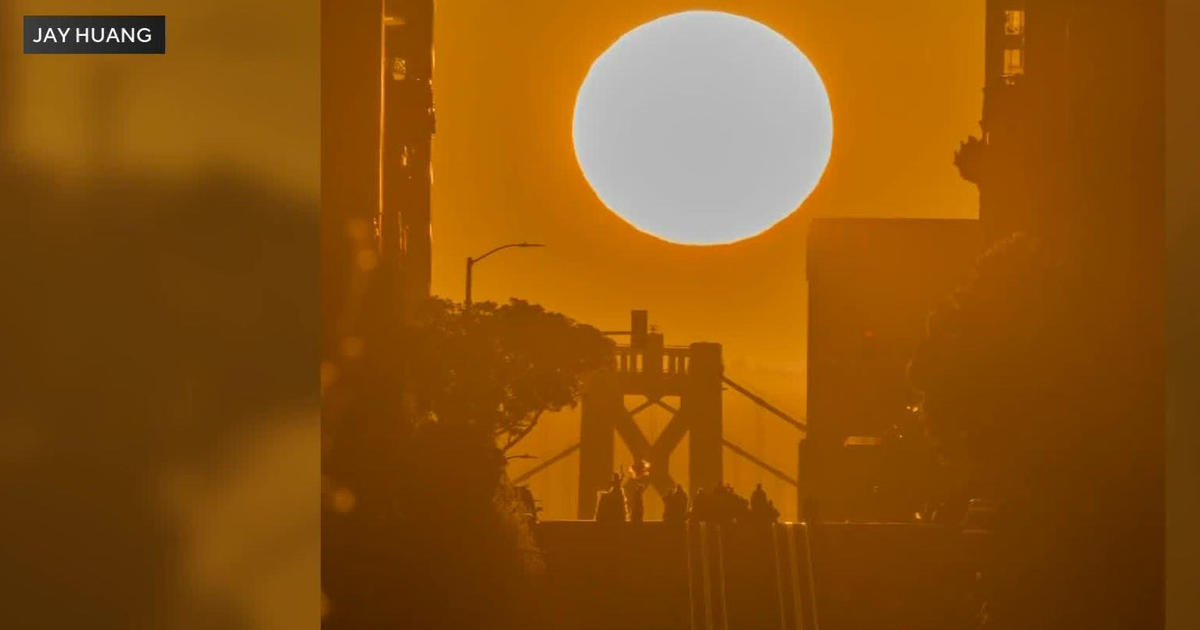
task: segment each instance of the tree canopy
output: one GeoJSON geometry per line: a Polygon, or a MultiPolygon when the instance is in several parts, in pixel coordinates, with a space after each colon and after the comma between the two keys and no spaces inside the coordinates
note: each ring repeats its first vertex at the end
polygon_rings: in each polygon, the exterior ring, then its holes
{"type": "Polygon", "coordinates": [[[510,447],[530,431],[544,412],[575,406],[588,373],[611,364],[614,343],[596,329],[526,301],[514,299],[505,304],[477,303],[469,307],[443,300],[430,300],[423,308],[410,332],[405,354],[408,367],[407,381],[420,410],[441,423],[472,425],[503,441],[503,448],[510,447]]]}
{"type": "Polygon", "coordinates": [[[1067,376],[1064,347],[1070,336],[1071,318],[1064,307],[1067,294],[1062,277],[1043,248],[1032,238],[1018,234],[997,244],[978,261],[972,281],[948,297],[930,316],[927,336],[911,363],[910,376],[914,386],[924,393],[923,412],[931,433],[951,463],[962,469],[974,495],[1001,499],[1026,481],[1039,451],[1054,447],[1056,431],[1063,427],[1063,410],[1055,403],[1064,401],[1063,379],[1067,376]]]}

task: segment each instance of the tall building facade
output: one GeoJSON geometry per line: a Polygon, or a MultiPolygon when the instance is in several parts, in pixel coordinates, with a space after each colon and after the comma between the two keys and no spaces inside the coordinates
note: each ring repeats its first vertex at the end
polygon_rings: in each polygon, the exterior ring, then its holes
{"type": "Polygon", "coordinates": [[[1054,183],[1064,177],[1064,149],[1070,129],[1064,65],[1069,57],[1069,23],[1061,3],[1032,0],[986,0],[984,105],[980,123],[981,136],[968,138],[954,158],[963,177],[979,186],[980,217],[990,238],[996,239],[1016,231],[1040,232],[1054,213],[1040,211],[1063,200],[1054,194],[1054,183]]]}
{"type": "Polygon", "coordinates": [[[411,414],[401,324],[430,292],[431,235],[430,230],[430,149],[434,125],[432,93],[434,0],[326,0],[322,2],[322,356],[322,589],[326,610],[322,620],[324,628],[363,628],[385,619],[405,619],[399,599],[378,585],[403,583],[406,567],[394,560],[405,552],[380,532],[399,527],[394,505],[399,492],[396,479],[382,472],[394,466],[405,422],[411,414]]]}
{"type": "Polygon", "coordinates": [[[384,0],[381,40],[381,71],[379,167],[380,199],[376,226],[384,265],[394,264],[401,270],[398,282],[402,303],[409,305],[429,296],[431,273],[431,142],[435,127],[432,85],[433,67],[433,0],[384,0]]]}
{"type": "Polygon", "coordinates": [[[1064,245],[1090,249],[1095,247],[1144,248],[1161,230],[1161,217],[1147,215],[1142,209],[1161,206],[1163,136],[1162,3],[1133,0],[986,0],[984,101],[979,135],[966,139],[954,159],[964,177],[979,188],[979,216],[989,237],[995,240],[1018,230],[1059,239],[1064,245]]]}
{"type": "Polygon", "coordinates": [[[433,59],[433,0],[350,0],[322,3],[322,289],[327,357],[335,357],[347,336],[362,336],[371,317],[393,321],[429,294],[431,267],[431,143],[434,126],[432,87],[433,59]]]}
{"type": "Polygon", "coordinates": [[[1073,481],[1050,516],[1090,527],[1087,539],[1071,540],[1065,534],[1053,547],[1056,586],[1073,582],[1075,594],[1047,588],[1040,610],[1074,611],[1073,624],[1099,628],[1162,626],[1164,494],[1164,166],[1165,140],[1164,3],[1158,0],[986,0],[986,78],[980,136],[965,141],[955,159],[964,177],[978,185],[981,221],[991,241],[1018,230],[1034,235],[1057,266],[1053,271],[1065,298],[1060,303],[1057,361],[1069,367],[1050,400],[1070,401],[1067,410],[1047,426],[1060,452],[1056,474],[1073,481]],[[1095,563],[1087,569],[1074,571],[1081,563],[1095,563]]]}
{"type": "Polygon", "coordinates": [[[980,137],[968,139],[955,157],[963,176],[979,186],[980,218],[990,241],[1019,230],[1041,238],[1067,267],[1078,294],[1084,327],[1093,335],[1088,344],[1107,355],[1092,362],[1113,367],[1095,376],[1097,390],[1114,397],[1112,409],[1122,408],[1143,424],[1124,424],[1126,448],[1157,459],[1161,454],[1157,434],[1161,433],[1163,332],[1165,86],[1162,3],[1144,0],[987,0],[986,77],[980,137]]]}
{"type": "Polygon", "coordinates": [[[981,249],[980,222],[967,219],[820,218],[812,221],[807,243],[808,325],[807,372],[807,433],[799,454],[798,497],[799,505],[819,504],[821,517],[832,520],[908,520],[920,506],[913,499],[916,479],[902,478],[912,466],[885,466],[901,443],[891,438],[912,432],[915,421],[911,408],[918,400],[907,379],[907,365],[925,334],[929,311],[969,277],[971,265],[981,249]]]}

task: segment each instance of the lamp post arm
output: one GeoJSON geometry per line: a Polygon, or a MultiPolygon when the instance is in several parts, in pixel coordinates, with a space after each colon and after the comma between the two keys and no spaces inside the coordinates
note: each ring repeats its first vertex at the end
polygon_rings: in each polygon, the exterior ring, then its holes
{"type": "Polygon", "coordinates": [[[495,247],[481,255],[473,258],[468,256],[466,259],[466,269],[465,280],[466,280],[464,305],[468,308],[472,306],[472,298],[471,294],[472,284],[472,272],[474,264],[501,250],[509,248],[518,247],[524,248],[529,247],[544,247],[544,245],[539,243],[520,242],[518,243],[511,243],[495,247]]]}
{"type": "Polygon", "coordinates": [[[507,248],[516,247],[526,247],[531,245],[527,243],[511,243],[496,247],[479,256],[472,259],[472,263],[478,262],[499,251],[507,248]]]}

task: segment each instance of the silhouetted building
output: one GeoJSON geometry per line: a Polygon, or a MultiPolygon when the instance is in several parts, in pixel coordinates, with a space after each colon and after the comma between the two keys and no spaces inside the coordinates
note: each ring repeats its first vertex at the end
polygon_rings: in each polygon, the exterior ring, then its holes
{"type": "Polygon", "coordinates": [[[410,302],[429,296],[431,276],[431,142],[435,127],[432,89],[434,0],[386,0],[383,20],[382,75],[380,146],[380,201],[377,227],[385,264],[391,251],[400,256],[402,296],[410,302]]]}
{"type": "MultiPolygon", "coordinates": [[[[431,181],[430,148],[434,125],[432,93],[433,47],[433,0],[352,0],[322,4],[322,234],[322,291],[326,319],[338,325],[327,327],[327,335],[354,329],[358,322],[344,321],[365,310],[393,322],[387,311],[398,312],[429,295],[431,267],[430,202],[431,181]],[[362,276],[371,275],[371,308],[361,306],[362,276]]],[[[338,347],[339,340],[326,337],[326,347],[338,347]]]]}
{"type": "MultiPolygon", "coordinates": [[[[1070,409],[1052,426],[1059,436],[1069,436],[1058,458],[1062,469],[1077,471],[1070,491],[1048,500],[1063,522],[1087,519],[1092,530],[1085,540],[1073,541],[1073,554],[1097,565],[1053,579],[1072,584],[1075,592],[1123,593],[1117,598],[1076,595],[1073,601],[1043,600],[1029,609],[1092,611],[1096,619],[1071,618],[1071,624],[1095,627],[1161,626],[1163,506],[1164,382],[1164,3],[1138,0],[987,0],[986,75],[981,137],[967,140],[956,159],[963,176],[979,186],[981,219],[992,242],[1018,229],[1040,238],[1056,264],[1065,291],[1070,330],[1060,344],[1058,360],[1072,368],[1056,398],[1069,401],[1070,409]]],[[[1044,560],[1047,566],[1074,568],[1084,563],[1056,558],[1044,560]]]]}
{"type": "Polygon", "coordinates": [[[352,512],[326,508],[322,522],[322,587],[333,611],[322,620],[325,628],[361,627],[366,621],[389,618],[400,600],[389,593],[364,586],[364,579],[398,580],[403,570],[381,559],[395,556],[394,539],[381,540],[375,532],[402,528],[392,506],[400,481],[379,472],[396,466],[399,421],[413,412],[403,364],[399,324],[412,313],[412,308],[430,294],[430,146],[433,124],[431,80],[433,0],[343,0],[322,3],[322,193],[321,226],[322,374],[336,375],[323,392],[322,476],[326,484],[356,498],[352,512]]]}
{"type": "Polygon", "coordinates": [[[1161,7],[1138,0],[986,0],[986,16],[984,104],[980,124],[981,136],[968,139],[955,158],[963,177],[979,185],[980,215],[990,242],[1018,230],[1068,240],[1105,246],[1153,236],[1161,230],[1161,213],[1143,213],[1147,203],[1161,207],[1161,177],[1163,149],[1161,7]]]}
{"type": "Polygon", "coordinates": [[[981,236],[977,220],[901,219],[816,219],[812,224],[808,240],[808,340],[807,435],[800,452],[799,506],[816,499],[824,517],[833,520],[866,517],[856,508],[880,481],[882,471],[875,469],[881,437],[912,414],[905,408],[917,402],[907,381],[906,367],[923,336],[929,310],[967,278],[973,261],[981,249],[981,236]]]}
{"type": "MultiPolygon", "coordinates": [[[[963,178],[978,185],[980,193],[980,216],[990,239],[1019,230],[1029,231],[1038,217],[1033,208],[1037,185],[1036,178],[1045,165],[1032,157],[1039,145],[1046,142],[1039,125],[1032,124],[1029,113],[1045,97],[1034,89],[1046,76],[1046,49],[1054,37],[1048,24],[1039,23],[1036,37],[1029,38],[1028,14],[1024,0],[987,0],[986,15],[984,105],[980,122],[981,136],[968,138],[954,158],[963,178]],[[1038,60],[1037,70],[1026,72],[1031,46],[1038,60]]],[[[1054,113],[1063,113],[1058,107],[1054,113]]]]}

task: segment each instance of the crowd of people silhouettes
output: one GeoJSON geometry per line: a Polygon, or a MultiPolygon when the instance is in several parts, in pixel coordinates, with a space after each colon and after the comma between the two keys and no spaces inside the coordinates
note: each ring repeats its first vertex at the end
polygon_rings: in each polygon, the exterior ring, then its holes
{"type": "MultiPolygon", "coordinates": [[[[728,524],[768,524],[776,522],[780,514],[759,482],[748,500],[737,494],[728,483],[711,490],[698,489],[694,498],[690,497],[681,485],[663,497],[664,507],[662,521],[678,524],[689,521],[728,524]]],[[[650,465],[644,461],[631,466],[627,480],[621,473],[613,473],[609,488],[599,493],[595,513],[596,522],[606,523],[629,522],[639,523],[644,521],[644,508],[643,495],[650,483],[650,465]]]]}

